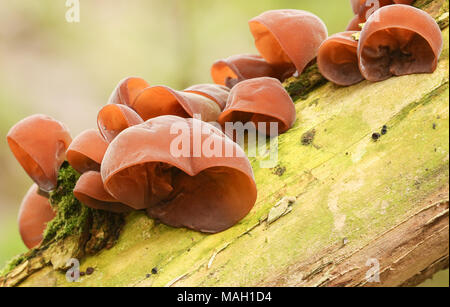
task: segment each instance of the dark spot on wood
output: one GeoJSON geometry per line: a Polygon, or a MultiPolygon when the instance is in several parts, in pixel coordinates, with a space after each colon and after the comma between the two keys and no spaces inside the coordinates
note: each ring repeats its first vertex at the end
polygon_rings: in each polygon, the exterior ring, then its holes
{"type": "Polygon", "coordinates": [[[81,272],[79,273],[81,277],[85,276],[87,274],[85,272],[81,272]]]}
{"type": "Polygon", "coordinates": [[[151,272],[153,273],[151,274],[157,274],[158,273],[158,269],[155,267],[154,267],[151,272]]]}
{"type": "Polygon", "coordinates": [[[380,133],[373,133],[372,136],[372,140],[376,142],[377,141],[379,140],[381,136],[380,133]]]}
{"type": "Polygon", "coordinates": [[[314,129],[311,130],[307,132],[302,135],[301,140],[302,145],[307,146],[312,144],[314,140],[316,134],[316,130],[314,129]]]}
{"type": "Polygon", "coordinates": [[[86,270],[86,274],[88,275],[92,275],[94,272],[95,271],[94,268],[90,267],[89,266],[86,270]]]}
{"type": "Polygon", "coordinates": [[[437,124],[435,123],[433,123],[433,126],[432,126],[435,131],[437,128],[437,124]]]}
{"type": "Polygon", "coordinates": [[[385,124],[382,128],[381,133],[383,135],[387,134],[387,130],[388,128],[385,124]]]}
{"type": "Polygon", "coordinates": [[[147,279],[151,277],[151,274],[146,274],[146,277],[147,279]]]}
{"type": "Polygon", "coordinates": [[[278,166],[273,169],[273,174],[274,174],[280,177],[283,176],[284,172],[285,174],[286,168],[281,166],[278,166]]]}

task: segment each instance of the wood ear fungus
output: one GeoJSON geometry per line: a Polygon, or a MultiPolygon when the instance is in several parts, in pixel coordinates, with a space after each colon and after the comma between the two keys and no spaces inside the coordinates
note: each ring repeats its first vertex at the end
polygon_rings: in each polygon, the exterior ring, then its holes
{"type": "Polygon", "coordinates": [[[328,36],[326,27],[322,20],[313,14],[305,11],[295,10],[275,10],[265,12],[249,21],[250,29],[255,39],[256,46],[263,58],[270,64],[294,64],[299,74],[301,74],[306,66],[315,58],[320,45],[328,36]]]}
{"type": "Polygon", "coordinates": [[[73,191],[74,195],[80,202],[89,207],[94,209],[108,211],[116,213],[123,213],[130,212],[131,208],[122,204],[113,197],[105,190],[101,176],[99,172],[94,171],[90,171],[81,175],[73,191]]]}
{"type": "Polygon", "coordinates": [[[119,83],[112,93],[107,103],[114,104],[121,104],[125,105],[130,106],[132,105],[135,99],[141,91],[150,86],[146,81],[140,78],[132,77],[128,77],[119,82],[119,83]]]}
{"type": "Polygon", "coordinates": [[[327,79],[339,85],[346,86],[352,85],[364,80],[364,79],[359,70],[357,54],[358,41],[353,38],[353,35],[358,32],[352,31],[344,32],[333,35],[323,42],[319,50],[317,60],[320,73],[327,79]]]}
{"type": "Polygon", "coordinates": [[[20,207],[18,217],[19,230],[22,240],[27,247],[27,248],[31,249],[39,246],[43,239],[43,234],[46,228],[46,224],[52,220],[56,215],[48,199],[42,195],[38,194],[39,188],[36,184],[33,184],[28,191],[23,200],[20,207]]]}
{"type": "Polygon", "coordinates": [[[48,192],[56,188],[58,171],[65,159],[65,152],[71,142],[71,137],[66,127],[61,123],[48,116],[42,115],[33,115],[22,120],[12,127],[8,133],[7,140],[9,146],[12,152],[18,161],[27,173],[41,189],[48,192]]]}
{"type": "Polygon", "coordinates": [[[267,62],[261,56],[257,55],[241,54],[243,55],[235,55],[223,60],[216,61],[211,68],[211,74],[214,82],[217,84],[223,85],[231,88],[240,82],[244,80],[262,77],[271,77],[276,78],[282,81],[286,78],[295,73],[295,68],[292,64],[272,65],[267,62]]]}
{"type": "Polygon", "coordinates": [[[125,105],[117,104],[109,104],[104,107],[100,110],[98,114],[97,121],[98,128],[101,134],[108,143],[112,141],[120,132],[131,126],[143,123],[142,119],[134,110],[129,107],[125,105]]]}
{"type": "Polygon", "coordinates": [[[202,95],[214,101],[219,105],[221,111],[223,110],[226,104],[229,94],[230,90],[228,87],[217,84],[199,84],[190,87],[184,90],[184,92],[194,93],[195,94],[202,95]]]}
{"type": "Polygon", "coordinates": [[[221,111],[219,106],[215,101],[204,96],[188,92],[177,91],[165,86],[154,86],[146,89],[139,94],[132,106],[132,107],[141,117],[145,121],[149,119],[164,115],[173,115],[185,118],[192,117],[199,115],[203,121],[209,122],[216,121],[221,111]]]}
{"type": "Polygon", "coordinates": [[[77,172],[82,173],[93,170],[95,171],[99,171],[102,160],[108,146],[108,144],[96,129],[90,129],[81,133],[73,140],[66,153],[67,159],[69,163],[77,172]]]}
{"type": "Polygon", "coordinates": [[[197,119],[186,119],[175,116],[160,116],[142,124],[128,128],[113,140],[106,153],[101,168],[101,174],[106,190],[119,201],[135,209],[146,209],[149,216],[160,220],[165,224],[175,227],[185,227],[204,232],[213,233],[222,231],[232,226],[247,215],[256,201],[256,187],[251,166],[242,149],[218,129],[197,119]],[[219,145],[216,154],[210,156],[205,154],[205,143],[219,145]],[[227,148],[236,154],[228,156],[224,153],[227,148]],[[196,144],[201,144],[202,148],[197,150],[196,144]],[[181,134],[172,133],[180,129],[181,134]],[[180,140],[183,148],[179,148],[180,140]]]}
{"type": "Polygon", "coordinates": [[[218,122],[223,126],[228,122],[243,122],[241,123],[253,122],[258,129],[258,123],[266,123],[266,129],[270,129],[270,123],[274,122],[278,124],[278,134],[284,133],[292,127],[296,118],[296,113],[294,103],[278,79],[264,77],[247,80],[237,84],[231,91],[226,107],[219,118],[218,122]]]}
{"type": "Polygon", "coordinates": [[[425,12],[412,6],[402,5],[390,5],[377,10],[368,20],[365,24],[360,36],[358,50],[359,65],[361,73],[367,80],[374,81],[381,81],[387,79],[393,75],[397,76],[418,73],[431,73],[436,69],[438,60],[443,46],[442,34],[439,27],[433,18],[425,12]]]}

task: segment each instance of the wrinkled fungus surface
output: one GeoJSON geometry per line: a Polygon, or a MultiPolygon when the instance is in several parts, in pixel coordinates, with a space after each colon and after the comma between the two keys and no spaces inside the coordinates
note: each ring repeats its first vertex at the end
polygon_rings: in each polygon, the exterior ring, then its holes
{"type": "Polygon", "coordinates": [[[317,63],[321,74],[330,81],[343,86],[347,86],[358,83],[364,79],[359,70],[357,54],[357,50],[358,42],[351,36],[358,32],[350,31],[338,33],[328,38],[320,47],[317,59],[317,63]]]}
{"type": "Polygon", "coordinates": [[[48,192],[56,188],[58,171],[65,159],[65,152],[71,142],[71,137],[66,127],[60,122],[48,116],[39,114],[25,118],[12,127],[8,133],[7,140],[9,147],[18,161],[27,173],[41,189],[48,192]]]}
{"type": "Polygon", "coordinates": [[[142,119],[134,110],[129,107],[125,105],[117,104],[109,104],[104,107],[100,110],[98,114],[97,121],[98,128],[101,134],[108,143],[112,141],[120,132],[131,126],[143,123],[142,119]]]}
{"type": "Polygon", "coordinates": [[[226,229],[232,226],[248,214],[256,200],[256,187],[251,166],[245,154],[240,147],[215,127],[195,119],[185,119],[174,116],[162,116],[125,130],[110,144],[102,164],[101,173],[106,190],[119,201],[135,209],[146,209],[149,216],[160,220],[164,223],[176,227],[185,227],[204,232],[215,233],[226,229]],[[183,132],[179,134],[171,133],[172,127],[178,127],[183,132]],[[219,150],[211,155],[204,152],[209,149],[219,150]],[[226,149],[231,149],[232,155],[226,156],[226,149]],[[202,148],[197,148],[200,143],[202,148]]]}
{"type": "Polygon", "coordinates": [[[135,99],[141,91],[150,86],[146,81],[140,78],[132,77],[128,77],[119,82],[118,86],[114,90],[109,99],[108,103],[113,104],[121,104],[125,105],[130,106],[132,105],[135,99]]]}
{"type": "Polygon", "coordinates": [[[74,169],[80,173],[83,173],[92,170],[99,171],[102,160],[108,146],[108,144],[96,129],[88,129],[77,136],[69,147],[66,153],[67,159],[69,163],[74,169]]]}
{"type": "Polygon", "coordinates": [[[294,104],[289,95],[277,79],[267,78],[260,78],[247,80],[238,84],[231,90],[227,105],[219,119],[219,123],[223,126],[228,122],[234,123],[239,122],[246,123],[252,121],[257,129],[259,123],[266,123],[266,129],[265,133],[269,135],[269,131],[270,123],[278,123],[278,133],[284,133],[293,126],[296,118],[296,114],[294,104]]]}
{"type": "Polygon", "coordinates": [[[43,239],[43,234],[47,223],[51,221],[56,215],[51,206],[49,199],[39,194],[39,187],[35,184],[33,184],[28,191],[23,200],[20,207],[18,216],[19,232],[24,243],[29,249],[39,246],[43,239]]]}
{"type": "Polygon", "coordinates": [[[249,21],[250,29],[254,37],[256,46],[263,58],[270,64],[289,64],[293,63],[299,73],[303,72],[304,68],[315,58],[320,45],[328,36],[326,27],[322,20],[313,14],[305,11],[297,10],[275,10],[265,12],[249,21]]]}
{"type": "Polygon", "coordinates": [[[197,116],[201,116],[201,119],[205,121],[216,121],[221,111],[217,103],[213,100],[202,95],[186,92],[177,91],[165,86],[154,86],[146,89],[138,96],[132,106],[133,109],[140,115],[143,120],[146,120],[160,116],[167,115],[173,115],[185,118],[197,116]]]}
{"type": "Polygon", "coordinates": [[[390,5],[377,10],[367,21],[361,33],[358,49],[359,64],[361,73],[367,80],[374,81],[381,81],[387,79],[392,76],[397,76],[418,73],[431,73],[436,69],[439,56],[442,50],[443,43],[442,34],[439,27],[433,18],[422,10],[406,5],[390,5]]]}

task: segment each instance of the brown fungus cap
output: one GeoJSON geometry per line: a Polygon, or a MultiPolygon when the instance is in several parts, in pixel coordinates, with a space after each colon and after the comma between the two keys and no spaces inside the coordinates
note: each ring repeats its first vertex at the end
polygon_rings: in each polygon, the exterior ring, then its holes
{"type": "Polygon", "coordinates": [[[98,128],[101,134],[108,143],[112,141],[120,132],[131,126],[143,123],[142,119],[134,110],[129,107],[125,105],[117,104],[109,104],[104,107],[100,110],[98,114],[97,121],[98,128]]]}
{"type": "Polygon", "coordinates": [[[438,60],[443,46],[442,34],[439,27],[433,18],[425,12],[412,6],[402,5],[390,5],[377,10],[367,21],[361,33],[358,48],[359,67],[362,74],[367,80],[374,81],[381,81],[387,79],[393,75],[397,76],[418,73],[431,73],[436,69],[438,60]]]}
{"type": "Polygon", "coordinates": [[[358,63],[357,52],[358,42],[352,36],[358,32],[352,31],[337,33],[324,41],[319,50],[317,61],[320,73],[327,79],[339,85],[346,86],[352,85],[364,80],[364,79],[359,70],[358,63]]]}
{"type": "Polygon", "coordinates": [[[213,233],[222,231],[232,226],[247,215],[256,201],[256,187],[251,166],[242,149],[218,129],[196,119],[186,119],[175,116],[162,116],[150,120],[140,125],[131,127],[124,131],[110,144],[102,164],[101,173],[106,190],[118,200],[135,209],[146,209],[150,217],[159,219],[165,224],[175,227],[185,227],[204,232],[213,233]],[[208,154],[212,144],[215,150],[213,154],[208,154]]]}
{"type": "Polygon", "coordinates": [[[354,16],[354,17],[349,23],[346,29],[346,31],[361,31],[362,27],[361,28],[361,24],[365,23],[365,21],[367,20],[363,19],[357,15],[354,16]]]}
{"type": "Polygon", "coordinates": [[[296,113],[294,104],[289,95],[283,87],[279,80],[265,77],[247,80],[238,84],[231,90],[227,105],[219,118],[219,123],[224,127],[227,122],[233,123],[240,122],[244,124],[248,122],[253,122],[258,129],[258,123],[266,123],[266,129],[270,128],[270,123],[278,123],[278,134],[284,133],[292,127],[296,118],[296,113]]]}
{"type": "Polygon", "coordinates": [[[139,93],[146,88],[150,86],[146,81],[140,78],[134,77],[129,77],[120,81],[109,98],[108,103],[113,104],[121,104],[131,106],[139,93]]]}
{"type": "Polygon", "coordinates": [[[39,187],[35,184],[33,184],[28,191],[23,200],[20,207],[18,217],[19,230],[23,243],[30,249],[39,246],[43,239],[43,234],[46,228],[46,224],[52,220],[56,215],[48,199],[38,193],[39,187]]]}
{"type": "Polygon", "coordinates": [[[8,133],[7,140],[9,147],[18,161],[27,173],[41,189],[48,192],[56,188],[58,171],[65,159],[65,152],[71,142],[71,137],[66,127],[60,122],[48,116],[39,114],[30,116],[22,120],[12,127],[8,133]]]}
{"type": "Polygon", "coordinates": [[[138,96],[132,106],[133,109],[140,115],[143,120],[147,120],[153,118],[164,115],[173,115],[185,118],[197,116],[201,116],[202,120],[207,122],[212,121],[216,121],[221,111],[221,109],[215,101],[202,95],[186,92],[177,91],[165,86],[154,86],[146,89],[138,96]]]}
{"type": "Polygon", "coordinates": [[[267,62],[271,64],[294,64],[299,74],[303,71],[306,66],[310,62],[316,57],[319,46],[328,36],[326,27],[322,20],[313,14],[305,11],[297,10],[272,10],[264,13],[252,19],[249,23],[250,29],[255,39],[256,46],[260,53],[267,62]]]}
{"type": "Polygon", "coordinates": [[[279,79],[281,81],[295,73],[295,67],[291,64],[271,65],[259,55],[242,54],[240,55],[235,55],[228,58],[216,61],[211,68],[211,74],[214,82],[217,84],[223,85],[231,88],[240,82],[249,79],[264,77],[271,77],[279,79]]]}
{"type": "Polygon", "coordinates": [[[95,171],[99,171],[101,162],[108,146],[108,144],[96,129],[88,129],[77,136],[69,147],[66,153],[67,159],[69,163],[77,172],[82,173],[93,170],[95,171]]]}
{"type": "Polygon", "coordinates": [[[118,201],[105,190],[101,176],[99,172],[94,171],[90,171],[85,173],[79,178],[73,191],[74,195],[80,202],[89,207],[94,209],[108,211],[116,213],[125,213],[131,211],[131,208],[122,204],[118,201]]]}
{"type": "Polygon", "coordinates": [[[202,95],[214,101],[219,105],[221,111],[223,110],[226,104],[229,94],[230,90],[228,87],[217,84],[199,84],[190,87],[184,90],[184,92],[194,93],[195,94],[202,95]]]}

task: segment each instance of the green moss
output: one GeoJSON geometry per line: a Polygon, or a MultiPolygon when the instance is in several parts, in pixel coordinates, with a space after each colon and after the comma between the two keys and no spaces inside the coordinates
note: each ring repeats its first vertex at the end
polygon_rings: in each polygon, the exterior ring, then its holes
{"type": "Polygon", "coordinates": [[[300,77],[293,77],[285,81],[284,85],[291,98],[295,101],[299,99],[303,100],[307,98],[309,93],[320,86],[326,83],[327,81],[320,73],[317,65],[315,63],[304,70],[300,77]]]}

